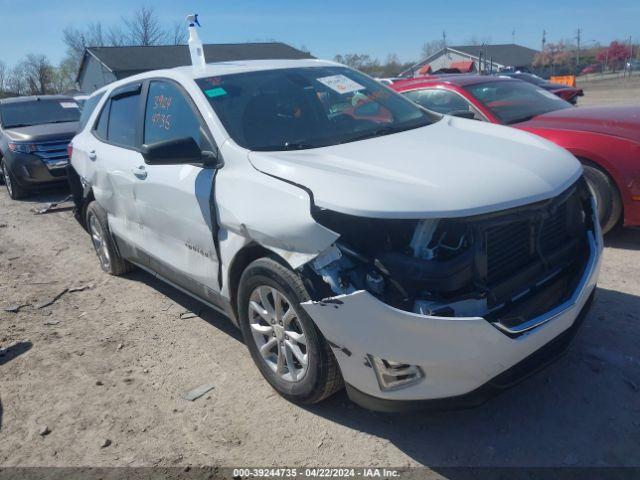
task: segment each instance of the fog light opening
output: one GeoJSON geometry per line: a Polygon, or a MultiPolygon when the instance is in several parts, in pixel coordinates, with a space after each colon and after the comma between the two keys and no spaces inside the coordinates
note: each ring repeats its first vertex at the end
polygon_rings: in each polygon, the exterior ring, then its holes
{"type": "Polygon", "coordinates": [[[374,369],[380,389],[384,391],[395,390],[408,387],[420,381],[425,375],[423,371],[419,366],[387,360],[368,354],[368,358],[374,369]]]}

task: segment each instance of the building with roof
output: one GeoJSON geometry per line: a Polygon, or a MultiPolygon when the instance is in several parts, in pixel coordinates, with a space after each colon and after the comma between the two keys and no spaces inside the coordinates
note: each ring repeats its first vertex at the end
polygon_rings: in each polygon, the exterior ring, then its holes
{"type": "MultiPolygon", "coordinates": [[[[90,93],[111,82],[147,71],[189,65],[191,61],[188,46],[184,45],[167,45],[161,46],[90,47],[86,48],[79,69],[76,79],[77,88],[82,92],[90,93]]],[[[204,51],[207,62],[216,62],[273,59],[304,59],[315,58],[310,54],[279,42],[267,43],[215,44],[204,44],[204,51]]]]}
{"type": "Polygon", "coordinates": [[[538,51],[533,49],[514,44],[485,45],[479,45],[447,46],[417,63],[402,73],[401,76],[417,76],[444,70],[454,69],[464,73],[473,72],[494,72],[504,70],[521,70],[530,71],[535,57],[538,51]]]}

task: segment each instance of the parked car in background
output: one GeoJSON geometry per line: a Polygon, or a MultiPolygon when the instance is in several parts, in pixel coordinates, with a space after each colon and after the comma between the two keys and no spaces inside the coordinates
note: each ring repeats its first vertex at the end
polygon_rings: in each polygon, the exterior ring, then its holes
{"type": "Polygon", "coordinates": [[[74,198],[104,271],[118,275],[137,265],[229,316],[240,328],[252,358],[265,379],[284,397],[302,403],[316,403],[346,385],[351,398],[370,409],[393,410],[431,405],[472,405],[554,359],[568,344],[588,310],[597,279],[602,242],[593,201],[578,161],[568,152],[540,138],[516,130],[428,112],[365,75],[335,63],[316,60],[273,60],[233,62],[150,72],[124,79],[101,89],[87,101],[88,121],[72,142],[70,177],[74,198]]]}
{"type": "Polygon", "coordinates": [[[0,168],[4,182],[11,198],[15,200],[28,196],[33,190],[51,186],[67,185],[66,170],[69,158],[67,148],[71,138],[75,135],[80,117],[79,106],[73,98],[61,96],[30,96],[4,99],[0,101],[0,168]]]}
{"type": "Polygon", "coordinates": [[[82,109],[86,101],[89,97],[89,95],[74,95],[73,97],[74,99],[78,104],[80,108],[81,109],[82,109]]]}
{"type": "Polygon", "coordinates": [[[632,71],[640,71],[640,60],[630,60],[630,61],[626,63],[626,66],[627,70],[632,71]]]}
{"type": "Polygon", "coordinates": [[[376,78],[377,81],[383,84],[388,86],[401,79],[400,77],[389,77],[387,78],[376,78]]]}
{"type": "Polygon", "coordinates": [[[426,108],[440,113],[466,116],[493,123],[507,125],[539,135],[565,148],[575,155],[583,164],[585,175],[597,197],[600,222],[605,234],[621,222],[628,226],[640,226],[640,107],[584,107],[576,108],[547,91],[530,84],[507,78],[479,76],[444,76],[437,78],[410,80],[394,83],[391,87],[426,108]]]}
{"type": "Polygon", "coordinates": [[[598,63],[594,63],[585,67],[580,73],[580,75],[584,75],[589,74],[598,73],[602,71],[602,65],[598,63]]]}
{"type": "Polygon", "coordinates": [[[505,77],[513,78],[527,82],[549,91],[563,99],[575,105],[580,97],[584,95],[583,90],[578,88],[551,82],[540,77],[534,74],[522,72],[503,72],[498,75],[505,77]]]}

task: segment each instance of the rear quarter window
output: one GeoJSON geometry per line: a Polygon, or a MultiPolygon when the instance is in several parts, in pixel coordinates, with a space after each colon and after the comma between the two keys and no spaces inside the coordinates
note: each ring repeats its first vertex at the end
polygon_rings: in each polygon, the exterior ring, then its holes
{"type": "Polygon", "coordinates": [[[80,118],[80,122],[79,126],[78,131],[83,131],[89,120],[89,119],[100,101],[103,97],[104,93],[95,95],[86,100],[82,108],[82,112],[80,118]]]}

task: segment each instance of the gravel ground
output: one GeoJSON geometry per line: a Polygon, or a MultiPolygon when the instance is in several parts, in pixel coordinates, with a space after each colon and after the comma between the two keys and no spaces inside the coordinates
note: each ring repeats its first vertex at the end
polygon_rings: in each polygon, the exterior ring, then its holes
{"type": "MultiPolygon", "coordinates": [[[[351,404],[343,392],[314,407],[299,407],[279,398],[258,373],[237,332],[227,320],[140,270],[120,279],[102,273],[87,236],[67,208],[39,216],[32,212],[40,203],[65,196],[56,192],[20,202],[10,201],[3,187],[0,193],[0,308],[24,304],[17,314],[0,310],[0,466],[166,466],[207,465],[234,466],[428,466],[436,472],[446,466],[640,466],[640,230],[625,230],[608,238],[596,303],[568,353],[555,364],[479,408],[461,411],[392,416],[372,413],[351,404]],[[215,388],[191,403],[180,396],[203,383],[215,388]],[[181,319],[181,313],[192,311],[198,316],[181,319]],[[64,292],[53,304],[42,305],[64,292]],[[66,291],[74,287],[87,287],[80,291],[66,291]]],[[[597,88],[587,89],[586,100],[595,101],[597,88]]]]}
{"type": "Polygon", "coordinates": [[[585,95],[578,100],[578,105],[584,106],[599,105],[640,105],[640,75],[633,76],[635,77],[616,79],[582,81],[578,79],[578,87],[584,90],[585,95]]]}

